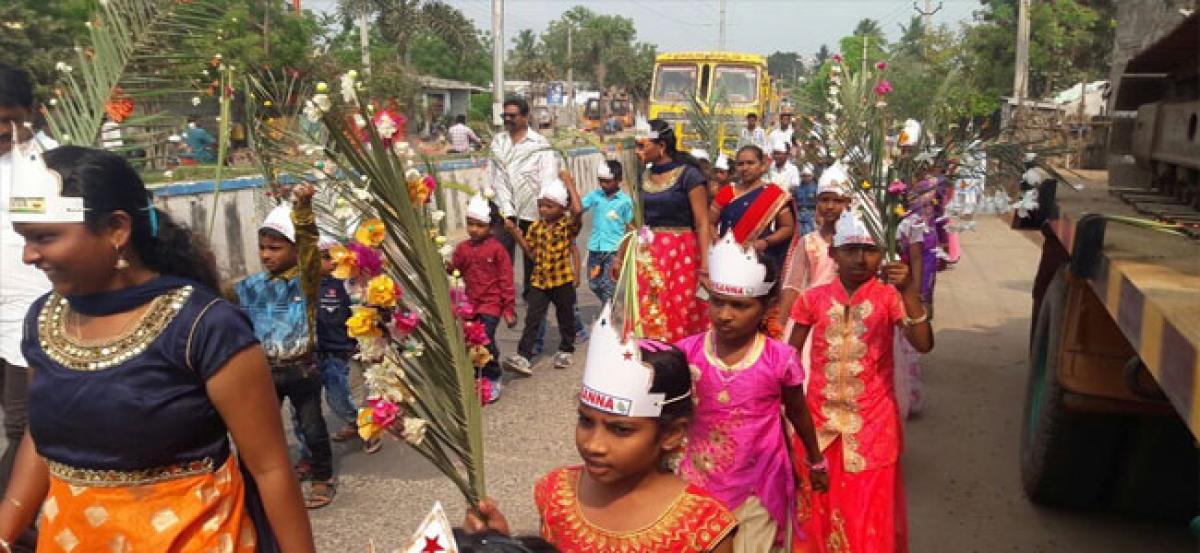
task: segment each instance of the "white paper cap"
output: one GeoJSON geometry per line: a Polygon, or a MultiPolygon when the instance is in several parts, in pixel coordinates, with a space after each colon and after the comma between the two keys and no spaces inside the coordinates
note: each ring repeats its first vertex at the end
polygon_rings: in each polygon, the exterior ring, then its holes
{"type": "Polygon", "coordinates": [[[614,176],[606,161],[601,161],[597,166],[596,175],[599,180],[610,180],[614,178],[614,176]]]}
{"type": "Polygon", "coordinates": [[[14,123],[12,130],[11,192],[7,208],[10,221],[14,223],[84,223],[86,210],[82,197],[62,197],[62,178],[57,172],[49,169],[45,163],[41,149],[34,140],[24,145],[17,142],[18,128],[14,123]]]}
{"type": "Polygon", "coordinates": [[[811,163],[805,163],[800,170],[800,175],[814,175],[814,169],[811,163]]]}
{"type": "Polygon", "coordinates": [[[265,229],[269,229],[280,233],[291,242],[295,244],[295,228],[292,219],[292,209],[290,205],[285,203],[274,208],[267,216],[260,227],[260,230],[265,229]]]}
{"type": "Polygon", "coordinates": [[[468,201],[466,217],[480,222],[489,223],[491,219],[491,211],[490,206],[486,198],[481,194],[476,194],[468,201]]]}
{"type": "Polygon", "coordinates": [[[710,160],[710,156],[706,150],[698,148],[694,148],[689,151],[690,155],[699,160],[702,159],[708,161],[710,160]]]}
{"type": "Polygon", "coordinates": [[[729,171],[730,169],[729,159],[728,156],[721,152],[718,156],[713,166],[716,169],[725,171],[729,171]]]}
{"type": "Polygon", "coordinates": [[[545,199],[553,201],[564,207],[568,206],[569,200],[569,194],[564,183],[560,179],[556,178],[549,182],[542,187],[539,199],[545,199]]]}
{"type": "Polygon", "coordinates": [[[844,211],[836,223],[832,247],[838,247],[855,244],[876,245],[873,238],[864,224],[855,214],[850,211],[844,211]]]}
{"type": "Polygon", "coordinates": [[[321,234],[318,240],[318,249],[322,251],[326,251],[340,245],[340,243],[337,239],[327,235],[321,234]]]}
{"type": "Polygon", "coordinates": [[[849,176],[839,161],[823,171],[818,183],[818,187],[817,191],[818,195],[825,193],[835,193],[841,196],[849,197],[852,183],[849,176]]]}

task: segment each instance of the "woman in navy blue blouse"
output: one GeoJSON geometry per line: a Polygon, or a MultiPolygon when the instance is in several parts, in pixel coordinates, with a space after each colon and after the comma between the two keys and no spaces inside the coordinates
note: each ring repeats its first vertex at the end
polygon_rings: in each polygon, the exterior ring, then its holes
{"type": "Polygon", "coordinates": [[[245,314],[216,295],[217,277],[211,254],[190,232],[153,207],[142,181],[122,157],[98,150],[67,146],[45,153],[45,159],[21,159],[8,212],[26,243],[24,261],[46,272],[54,290],[33,305],[26,321],[23,349],[33,372],[29,393],[29,429],[21,446],[11,485],[0,504],[0,552],[41,512],[38,550],[125,551],[314,551],[310,526],[288,459],[278,404],[266,360],[245,314]]]}

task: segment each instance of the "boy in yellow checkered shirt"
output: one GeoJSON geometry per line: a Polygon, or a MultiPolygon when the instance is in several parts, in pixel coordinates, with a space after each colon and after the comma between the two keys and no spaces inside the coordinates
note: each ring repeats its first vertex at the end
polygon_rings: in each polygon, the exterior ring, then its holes
{"type": "Polygon", "coordinates": [[[576,289],[579,283],[578,259],[575,253],[575,240],[580,230],[582,209],[579,196],[570,174],[564,171],[553,181],[543,187],[537,201],[541,220],[534,222],[524,234],[509,219],[504,223],[526,255],[534,260],[529,289],[526,295],[527,307],[524,330],[516,353],[506,359],[504,365],[507,369],[526,375],[532,375],[531,359],[539,330],[550,304],[554,305],[560,333],[559,351],[554,358],[554,368],[568,368],[572,362],[577,329],[575,317],[576,289]]]}

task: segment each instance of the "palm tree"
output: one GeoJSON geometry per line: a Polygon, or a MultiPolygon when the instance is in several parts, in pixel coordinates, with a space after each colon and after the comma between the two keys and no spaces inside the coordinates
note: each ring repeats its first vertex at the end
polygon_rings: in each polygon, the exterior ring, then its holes
{"type": "Polygon", "coordinates": [[[853,36],[863,36],[870,37],[872,41],[878,41],[882,42],[885,37],[884,33],[878,21],[870,18],[864,18],[858,22],[853,32],[853,36]]]}
{"type": "Polygon", "coordinates": [[[440,38],[454,51],[459,53],[460,58],[479,47],[479,38],[474,25],[461,11],[439,0],[339,0],[339,10],[343,15],[367,13],[376,15],[378,28],[382,36],[395,47],[399,57],[406,60],[414,39],[422,33],[429,33],[440,38]]]}

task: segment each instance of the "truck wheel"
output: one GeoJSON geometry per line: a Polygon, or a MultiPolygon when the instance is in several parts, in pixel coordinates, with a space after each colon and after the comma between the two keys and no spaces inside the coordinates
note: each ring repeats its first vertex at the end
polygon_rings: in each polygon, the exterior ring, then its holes
{"type": "Polygon", "coordinates": [[[1128,422],[1125,417],[1099,414],[1070,412],[1063,406],[1064,391],[1057,378],[1062,345],[1062,335],[1067,305],[1066,268],[1059,270],[1048,287],[1039,309],[1031,345],[1020,453],[1022,485],[1027,496],[1035,503],[1048,506],[1081,509],[1103,507],[1118,467],[1118,454],[1125,437],[1128,422]]]}

